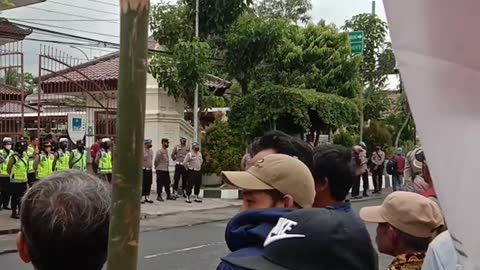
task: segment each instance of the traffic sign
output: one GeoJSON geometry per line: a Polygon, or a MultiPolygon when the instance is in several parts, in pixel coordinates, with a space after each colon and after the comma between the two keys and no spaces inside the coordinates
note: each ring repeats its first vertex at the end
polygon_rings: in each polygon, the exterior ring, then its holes
{"type": "Polygon", "coordinates": [[[352,53],[355,55],[361,55],[363,54],[364,46],[364,35],[363,31],[352,31],[354,32],[349,32],[349,36],[351,48],[352,53]]]}

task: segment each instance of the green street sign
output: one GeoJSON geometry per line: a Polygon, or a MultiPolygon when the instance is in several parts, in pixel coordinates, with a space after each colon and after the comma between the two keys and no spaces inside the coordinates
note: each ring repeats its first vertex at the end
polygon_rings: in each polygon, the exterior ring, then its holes
{"type": "Polygon", "coordinates": [[[87,136],[93,136],[94,135],[93,132],[93,127],[92,126],[88,126],[87,132],[87,136]]]}
{"type": "Polygon", "coordinates": [[[349,37],[351,46],[351,50],[354,55],[361,55],[363,54],[364,46],[364,35],[363,31],[352,31],[354,32],[349,32],[349,37]]]}

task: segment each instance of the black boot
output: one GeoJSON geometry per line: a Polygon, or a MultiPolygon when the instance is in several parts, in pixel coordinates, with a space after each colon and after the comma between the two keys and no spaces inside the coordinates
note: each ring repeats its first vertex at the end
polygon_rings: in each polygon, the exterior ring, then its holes
{"type": "Polygon", "coordinates": [[[167,194],[167,198],[165,199],[170,200],[176,200],[176,198],[170,194],[167,194]]]}
{"type": "Polygon", "coordinates": [[[157,201],[163,202],[164,200],[161,195],[158,195],[157,197],[157,201]]]}
{"type": "Polygon", "coordinates": [[[10,217],[14,219],[19,219],[19,216],[16,209],[12,209],[12,213],[10,217]]]}
{"type": "Polygon", "coordinates": [[[188,203],[192,203],[192,201],[190,199],[190,195],[185,195],[186,197],[186,201],[184,202],[188,203]]]}

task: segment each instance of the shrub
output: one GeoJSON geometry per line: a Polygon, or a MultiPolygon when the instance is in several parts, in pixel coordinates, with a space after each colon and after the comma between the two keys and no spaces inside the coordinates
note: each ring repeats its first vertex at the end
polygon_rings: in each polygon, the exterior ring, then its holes
{"type": "Polygon", "coordinates": [[[245,145],[238,134],[237,134],[229,127],[228,123],[216,120],[213,126],[209,128],[206,132],[202,142],[202,152],[205,162],[203,167],[204,173],[211,174],[215,173],[215,174],[220,175],[223,170],[240,170],[240,163],[245,151],[245,145]]]}
{"type": "Polygon", "coordinates": [[[349,132],[345,131],[341,131],[335,135],[333,139],[334,144],[337,144],[342,145],[348,148],[352,147],[355,145],[355,141],[353,137],[349,132]]]}

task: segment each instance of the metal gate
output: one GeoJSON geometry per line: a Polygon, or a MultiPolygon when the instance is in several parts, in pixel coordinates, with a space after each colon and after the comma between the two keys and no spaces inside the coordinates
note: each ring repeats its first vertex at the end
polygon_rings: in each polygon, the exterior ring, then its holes
{"type": "Polygon", "coordinates": [[[93,143],[93,137],[115,137],[116,124],[116,98],[117,78],[109,80],[108,71],[98,66],[102,58],[89,61],[77,59],[55,48],[41,45],[39,59],[38,78],[37,82],[39,91],[26,99],[27,104],[36,107],[37,111],[35,118],[26,120],[26,129],[30,131],[34,128],[37,135],[41,138],[48,136],[56,137],[68,135],[69,115],[83,116],[87,139],[88,143],[93,143]]]}
{"type": "Polygon", "coordinates": [[[8,136],[16,139],[23,135],[24,127],[24,117],[25,110],[29,109],[33,111],[32,108],[26,108],[23,101],[26,94],[24,90],[25,89],[24,72],[24,56],[21,42],[16,42],[12,43],[8,43],[0,46],[0,137],[4,137],[8,136]]]}

